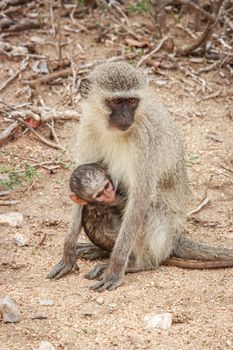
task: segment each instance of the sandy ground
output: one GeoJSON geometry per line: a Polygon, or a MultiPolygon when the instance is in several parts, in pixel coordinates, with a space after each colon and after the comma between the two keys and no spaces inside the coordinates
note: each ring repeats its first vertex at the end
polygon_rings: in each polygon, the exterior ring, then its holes
{"type": "MultiPolygon", "coordinates": [[[[39,167],[37,180],[31,190],[30,183],[25,184],[12,192],[11,199],[17,199],[21,202],[12,207],[0,206],[1,212],[18,211],[24,215],[23,225],[18,228],[0,227],[0,297],[10,296],[14,300],[21,312],[21,321],[15,324],[0,323],[0,350],[38,349],[41,341],[46,340],[52,343],[55,348],[60,350],[117,349],[180,349],[184,350],[203,349],[233,349],[233,305],[232,301],[233,283],[233,269],[205,270],[189,270],[162,266],[155,271],[144,272],[127,275],[123,286],[112,292],[97,293],[89,290],[90,282],[84,278],[84,274],[93,266],[93,262],[79,261],[80,272],[71,274],[58,281],[49,281],[44,278],[61,256],[64,237],[68,228],[71,205],[68,195],[68,181],[71,170],[62,168],[52,173],[39,167]],[[173,322],[169,330],[147,330],[144,319],[145,315],[154,315],[163,312],[172,312],[173,322]],[[14,244],[13,237],[18,232],[28,237],[28,246],[19,248],[14,244]],[[53,299],[53,306],[44,306],[39,302],[44,299],[53,299]]],[[[232,203],[233,195],[232,104],[232,85],[228,85],[216,74],[213,87],[222,86],[223,96],[198,103],[198,99],[192,95],[190,85],[181,73],[169,70],[166,75],[166,84],[161,84],[161,76],[154,75],[155,89],[177,123],[183,137],[192,194],[187,211],[196,207],[207,194],[211,202],[187,223],[188,234],[193,238],[209,243],[233,248],[232,203]]],[[[1,154],[1,165],[9,164],[13,167],[22,164],[24,157],[33,164],[32,158],[41,161],[60,158],[60,152],[43,145],[30,132],[4,145],[1,154]]],[[[97,55],[109,57],[116,54],[117,49],[93,42],[85,34],[80,34],[79,39],[84,49],[89,48],[88,57],[90,61],[97,55]]],[[[78,122],[56,123],[56,131],[61,141],[73,153],[73,146],[78,128],[78,122]]],[[[37,95],[41,95],[47,105],[61,107],[62,103],[55,88],[44,86],[37,95]]],[[[25,100],[14,97],[15,91],[20,87],[19,83],[15,82],[1,95],[5,102],[16,104],[25,100]]],[[[0,67],[5,76],[9,61],[4,58],[0,67]]],[[[38,130],[47,138],[49,131],[45,126],[38,130]]],[[[63,90],[65,86],[58,86],[58,90],[63,90]]],[[[207,80],[211,75],[202,75],[207,80]]],[[[41,35],[34,31],[30,35],[41,35]]]]}

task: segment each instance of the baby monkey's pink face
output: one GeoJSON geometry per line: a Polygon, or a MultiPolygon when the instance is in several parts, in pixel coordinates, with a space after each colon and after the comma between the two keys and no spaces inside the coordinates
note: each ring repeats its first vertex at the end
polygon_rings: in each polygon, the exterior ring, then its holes
{"type": "Polygon", "coordinates": [[[110,180],[106,180],[102,189],[93,195],[93,197],[96,201],[97,202],[104,204],[107,203],[105,204],[111,203],[115,200],[115,196],[116,190],[113,185],[111,181],[110,180]]]}
{"type": "Polygon", "coordinates": [[[87,190],[87,192],[85,198],[81,198],[76,194],[72,193],[70,196],[70,199],[77,204],[81,205],[94,204],[108,204],[112,203],[115,199],[116,191],[117,186],[114,186],[111,180],[107,179],[106,179],[100,188],[100,185],[97,191],[90,188],[85,190],[87,190]]]}

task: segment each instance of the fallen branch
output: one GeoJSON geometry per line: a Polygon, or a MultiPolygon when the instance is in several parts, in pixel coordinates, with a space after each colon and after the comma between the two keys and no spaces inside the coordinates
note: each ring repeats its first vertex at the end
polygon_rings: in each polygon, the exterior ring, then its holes
{"type": "Polygon", "coordinates": [[[111,2],[108,3],[106,0],[99,0],[100,5],[102,3],[103,6],[108,6],[110,16],[115,22],[118,25],[122,28],[136,40],[139,41],[139,38],[137,34],[133,31],[128,18],[120,8],[119,6],[113,3],[115,2],[113,2],[111,7],[111,2]],[[122,16],[125,19],[126,23],[125,25],[121,20],[122,16]],[[119,11],[120,13],[120,18],[119,15],[119,11]]]}
{"type": "Polygon", "coordinates": [[[7,33],[19,33],[17,32],[28,30],[41,28],[39,27],[41,26],[39,22],[28,21],[24,21],[26,22],[17,23],[13,25],[12,25],[8,28],[4,29],[3,31],[7,33]]]}
{"type": "MultiPolygon", "coordinates": [[[[32,87],[43,84],[46,84],[58,78],[65,78],[72,74],[72,67],[70,67],[59,71],[53,72],[44,77],[33,80],[29,80],[21,82],[25,85],[29,85],[32,87]]],[[[86,70],[92,67],[98,63],[102,63],[103,61],[103,60],[99,61],[96,61],[92,63],[84,65],[81,65],[77,71],[77,74],[81,74],[85,72],[86,72],[86,70]]],[[[122,56],[117,56],[104,61],[107,62],[111,62],[118,61],[124,59],[124,57],[122,56]]]]}
{"type": "Polygon", "coordinates": [[[8,206],[15,205],[21,202],[18,200],[0,200],[0,206],[8,206]]]}
{"type": "Polygon", "coordinates": [[[197,40],[190,44],[189,44],[177,49],[176,52],[179,55],[183,55],[183,56],[191,54],[195,50],[206,42],[212,33],[213,29],[218,22],[219,18],[218,19],[218,14],[224,0],[219,0],[217,4],[215,5],[215,9],[214,13],[208,21],[204,31],[197,40]]]}
{"type": "Polygon", "coordinates": [[[0,52],[7,56],[9,58],[11,58],[17,56],[26,56],[30,53],[29,52],[26,46],[20,45],[16,46],[18,45],[9,44],[11,43],[7,42],[0,41],[0,52]]]}
{"type": "Polygon", "coordinates": [[[16,131],[19,125],[18,121],[16,121],[13,123],[8,127],[1,133],[0,134],[0,145],[1,145],[7,141],[16,131]]]}
{"type": "Polygon", "coordinates": [[[0,1],[0,10],[2,10],[6,9],[10,6],[14,6],[21,5],[25,4],[29,2],[31,2],[34,0],[2,0],[4,1],[0,1]]]}
{"type": "Polygon", "coordinates": [[[25,192],[28,194],[33,188],[38,180],[37,178],[35,179],[34,179],[28,188],[25,192]]]}
{"type": "Polygon", "coordinates": [[[168,35],[164,37],[159,43],[156,48],[146,55],[142,57],[140,61],[138,62],[137,67],[139,67],[144,63],[157,52],[160,50],[164,43],[169,37],[169,35],[168,35]]]}
{"type": "Polygon", "coordinates": [[[22,61],[19,69],[8,79],[4,82],[0,88],[0,92],[1,92],[16,78],[21,72],[27,68],[28,64],[28,60],[26,59],[22,61]]]}
{"type": "Polygon", "coordinates": [[[32,119],[36,121],[42,123],[40,124],[51,122],[49,121],[55,120],[53,121],[60,120],[65,121],[70,120],[74,120],[79,121],[80,117],[80,115],[77,111],[73,110],[58,111],[53,109],[49,109],[45,107],[32,107],[31,109],[25,110],[17,110],[10,112],[9,113],[9,117],[13,119],[17,119],[19,117],[23,119],[23,120],[32,119]]]}
{"type": "Polygon", "coordinates": [[[187,217],[189,217],[194,214],[198,212],[210,202],[210,198],[207,196],[196,208],[190,211],[187,215],[187,217]]]}
{"type": "Polygon", "coordinates": [[[215,98],[221,95],[222,91],[222,89],[220,89],[216,91],[211,94],[204,96],[198,99],[197,102],[198,103],[202,102],[202,101],[210,99],[215,98]]]}
{"type": "Polygon", "coordinates": [[[210,21],[213,23],[216,19],[214,15],[211,14],[206,11],[201,7],[197,4],[192,1],[188,0],[179,0],[180,2],[181,3],[188,6],[192,8],[199,13],[205,17],[210,21]]]}
{"type": "MultiPolygon", "coordinates": [[[[207,81],[206,80],[204,85],[205,86],[203,86],[196,91],[196,95],[197,94],[204,89],[207,88],[210,83],[211,82],[212,82],[215,77],[218,73],[218,70],[215,70],[212,75],[211,75],[207,81]]],[[[224,65],[227,59],[227,57],[225,57],[219,65],[220,68],[224,65]]]]}
{"type": "Polygon", "coordinates": [[[60,144],[60,142],[54,128],[54,125],[53,120],[51,124],[49,123],[47,123],[47,125],[51,131],[52,136],[55,141],[59,146],[60,144]]]}
{"type": "Polygon", "coordinates": [[[217,67],[220,63],[220,60],[217,60],[217,61],[207,66],[203,67],[202,67],[196,71],[197,74],[211,71],[212,70],[217,67]]]}
{"type": "Polygon", "coordinates": [[[45,84],[46,84],[58,78],[66,78],[72,73],[72,69],[71,68],[67,68],[62,70],[53,72],[43,77],[33,80],[31,80],[23,81],[22,84],[27,85],[31,86],[29,87],[34,87],[38,85],[45,84]]]}
{"type": "Polygon", "coordinates": [[[157,25],[157,27],[160,33],[160,37],[162,37],[164,33],[166,33],[168,28],[167,27],[166,15],[165,8],[165,3],[167,3],[163,0],[157,0],[155,1],[151,1],[151,3],[153,3],[155,7],[156,16],[155,18],[157,25]]]}
{"type": "Polygon", "coordinates": [[[61,149],[59,150],[65,151],[65,149],[61,146],[52,142],[49,141],[42,136],[32,128],[22,119],[18,117],[17,120],[31,131],[41,142],[48,146],[56,149],[61,149]]]}
{"type": "Polygon", "coordinates": [[[221,167],[226,170],[232,173],[233,175],[233,169],[222,164],[221,163],[221,167]]]}
{"type": "Polygon", "coordinates": [[[5,196],[6,196],[12,192],[10,191],[0,191],[0,197],[5,196]]]}

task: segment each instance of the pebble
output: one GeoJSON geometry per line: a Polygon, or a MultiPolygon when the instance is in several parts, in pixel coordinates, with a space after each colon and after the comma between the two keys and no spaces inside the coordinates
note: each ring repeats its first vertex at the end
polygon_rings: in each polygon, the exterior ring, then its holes
{"type": "Polygon", "coordinates": [[[42,299],[39,301],[40,305],[45,306],[50,306],[54,305],[54,301],[51,299],[42,299]]]}
{"type": "Polygon", "coordinates": [[[100,305],[104,304],[104,298],[102,297],[98,297],[96,300],[96,302],[100,305]]]}
{"type": "Polygon", "coordinates": [[[6,296],[5,299],[0,299],[0,313],[2,313],[3,317],[3,321],[6,322],[15,323],[20,321],[20,312],[17,307],[14,303],[10,298],[9,296],[6,296]]]}
{"type": "Polygon", "coordinates": [[[147,328],[152,329],[158,328],[160,329],[167,330],[171,327],[172,323],[172,314],[170,313],[160,313],[162,314],[152,315],[146,315],[144,318],[145,323],[147,328]]]}
{"type": "Polygon", "coordinates": [[[23,235],[19,233],[15,234],[13,238],[17,246],[22,247],[28,245],[28,241],[26,237],[23,235]]]}
{"type": "Polygon", "coordinates": [[[18,227],[22,224],[23,220],[23,215],[21,213],[15,212],[8,212],[10,213],[0,214],[0,224],[6,224],[13,227],[18,227]]]}
{"type": "Polygon", "coordinates": [[[43,341],[40,343],[39,350],[56,350],[55,348],[50,342],[46,341],[43,341]]]}

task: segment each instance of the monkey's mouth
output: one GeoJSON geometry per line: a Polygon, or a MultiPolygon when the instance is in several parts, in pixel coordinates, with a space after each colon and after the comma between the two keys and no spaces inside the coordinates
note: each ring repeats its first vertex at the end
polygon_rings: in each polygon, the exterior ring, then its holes
{"type": "Polygon", "coordinates": [[[124,132],[130,129],[130,128],[132,124],[129,124],[125,125],[127,124],[122,125],[120,124],[116,124],[111,121],[110,121],[109,125],[111,125],[109,126],[115,129],[117,129],[124,132]]]}

